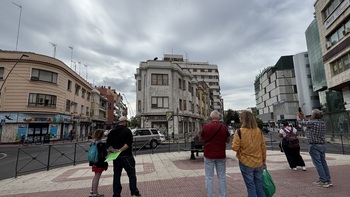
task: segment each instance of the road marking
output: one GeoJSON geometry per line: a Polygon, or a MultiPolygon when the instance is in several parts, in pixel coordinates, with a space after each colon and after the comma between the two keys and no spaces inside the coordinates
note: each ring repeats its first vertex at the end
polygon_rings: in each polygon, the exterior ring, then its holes
{"type": "Polygon", "coordinates": [[[0,160],[6,157],[8,155],[5,153],[0,153],[0,160]],[[1,157],[1,155],[2,155],[2,156],[1,157]]]}

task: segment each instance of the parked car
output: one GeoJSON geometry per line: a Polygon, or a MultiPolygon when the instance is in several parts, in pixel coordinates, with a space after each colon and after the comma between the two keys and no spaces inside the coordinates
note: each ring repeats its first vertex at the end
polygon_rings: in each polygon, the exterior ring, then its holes
{"type": "Polygon", "coordinates": [[[134,146],[139,147],[149,146],[151,148],[155,148],[163,142],[165,141],[165,136],[159,132],[156,128],[139,128],[133,131],[134,146]]]}

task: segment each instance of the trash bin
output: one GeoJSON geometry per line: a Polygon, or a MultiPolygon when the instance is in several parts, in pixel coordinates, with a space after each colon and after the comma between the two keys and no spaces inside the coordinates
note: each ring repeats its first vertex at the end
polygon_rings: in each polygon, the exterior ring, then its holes
{"type": "Polygon", "coordinates": [[[50,135],[48,134],[47,133],[44,137],[43,143],[49,143],[50,141],[50,135]]]}

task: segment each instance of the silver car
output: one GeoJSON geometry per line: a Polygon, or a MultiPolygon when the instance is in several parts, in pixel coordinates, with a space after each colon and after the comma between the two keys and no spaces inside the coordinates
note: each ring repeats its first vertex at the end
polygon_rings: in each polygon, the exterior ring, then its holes
{"type": "Polygon", "coordinates": [[[165,141],[165,136],[159,132],[156,128],[139,128],[133,131],[133,140],[134,146],[139,147],[146,147],[155,148],[160,144],[165,141]]]}

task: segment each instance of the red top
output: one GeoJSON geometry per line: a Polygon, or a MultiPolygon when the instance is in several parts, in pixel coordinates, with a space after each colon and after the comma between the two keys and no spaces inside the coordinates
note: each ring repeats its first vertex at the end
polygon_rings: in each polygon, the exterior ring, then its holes
{"type": "Polygon", "coordinates": [[[220,127],[220,122],[214,121],[204,125],[201,134],[201,136],[204,141],[204,157],[205,157],[209,159],[222,159],[226,158],[226,143],[227,139],[230,135],[229,133],[226,125],[221,123],[222,125],[221,129],[215,137],[212,137],[217,132],[220,127]],[[212,138],[212,139],[208,142],[207,142],[210,138],[212,138]]]}

